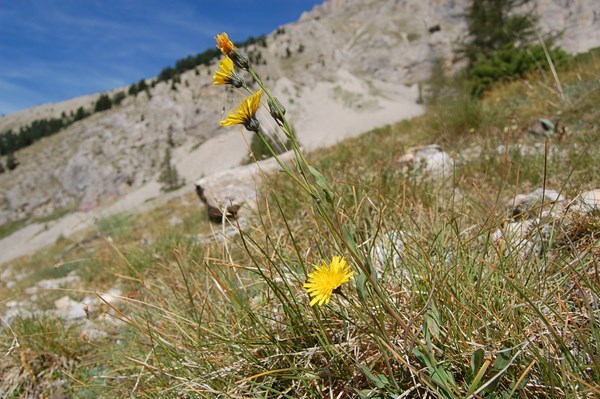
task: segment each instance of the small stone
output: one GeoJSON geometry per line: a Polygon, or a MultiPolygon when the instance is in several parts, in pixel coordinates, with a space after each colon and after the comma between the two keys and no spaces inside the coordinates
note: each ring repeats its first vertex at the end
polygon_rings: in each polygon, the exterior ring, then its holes
{"type": "Polygon", "coordinates": [[[535,217],[545,214],[555,212],[562,207],[557,204],[565,201],[565,198],[557,191],[549,189],[538,188],[530,193],[518,195],[511,201],[512,207],[511,216],[514,217],[527,218],[532,216],[531,212],[535,211],[535,217]]]}
{"type": "Polygon", "coordinates": [[[595,189],[583,193],[577,197],[576,201],[574,206],[577,211],[584,213],[589,213],[600,210],[600,189],[595,189]]]}
{"type": "Polygon", "coordinates": [[[56,310],[56,316],[62,319],[69,321],[74,320],[81,319],[86,317],[85,304],[76,301],[67,296],[64,296],[54,302],[56,310]]]}
{"type": "Polygon", "coordinates": [[[403,155],[398,159],[398,163],[405,174],[410,170],[422,173],[433,179],[442,179],[451,175],[454,163],[454,159],[447,153],[442,150],[440,146],[436,144],[432,144],[403,155]]]}

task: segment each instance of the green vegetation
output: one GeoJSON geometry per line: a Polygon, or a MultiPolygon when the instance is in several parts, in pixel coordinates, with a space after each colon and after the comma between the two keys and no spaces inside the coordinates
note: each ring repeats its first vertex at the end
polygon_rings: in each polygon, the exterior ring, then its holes
{"type": "MultiPolygon", "coordinates": [[[[91,113],[87,112],[83,107],[79,107],[75,114],[68,117],[63,113],[60,118],[52,118],[35,120],[28,125],[20,127],[18,131],[14,132],[10,129],[7,131],[0,133],[0,155],[5,155],[13,153],[18,150],[24,148],[45,137],[53,135],[72,124],[89,116],[91,113]]],[[[105,94],[97,101],[101,104],[96,103],[96,108],[101,107],[105,107],[112,101],[105,94]]]]}
{"type": "Polygon", "coordinates": [[[44,137],[54,134],[64,127],[68,122],[68,120],[61,118],[53,118],[49,119],[34,120],[30,125],[22,127],[16,132],[9,130],[0,134],[0,155],[7,155],[30,145],[34,142],[44,137]]]}
{"type": "Polygon", "coordinates": [[[109,96],[105,94],[102,94],[95,103],[94,112],[99,112],[107,110],[111,108],[112,106],[112,102],[109,96]]]}
{"type": "Polygon", "coordinates": [[[19,164],[18,160],[17,160],[15,155],[12,152],[8,154],[6,160],[6,168],[9,170],[14,170],[19,164]]]}
{"type": "Polygon", "coordinates": [[[171,153],[171,149],[168,147],[166,147],[163,159],[161,166],[161,171],[158,180],[162,185],[161,189],[164,191],[173,191],[183,186],[184,182],[180,177],[175,166],[172,163],[171,153]]]}
{"type": "Polygon", "coordinates": [[[543,45],[532,46],[525,48],[517,48],[511,44],[494,52],[489,58],[480,57],[477,62],[473,65],[469,72],[469,87],[470,93],[476,96],[480,96],[491,87],[496,82],[513,80],[524,77],[528,74],[536,70],[550,70],[547,56],[551,59],[554,64],[558,66],[563,66],[568,57],[566,53],[560,49],[551,49],[549,52],[543,45]]]}
{"type": "Polygon", "coordinates": [[[111,101],[113,105],[117,106],[118,104],[119,106],[126,97],[126,94],[122,91],[118,91],[120,92],[115,93],[111,101]]]}
{"type": "Polygon", "coordinates": [[[529,14],[517,14],[515,10],[530,2],[527,0],[473,0],[466,14],[470,40],[465,43],[462,52],[469,62],[469,66],[467,70],[469,92],[475,96],[481,96],[496,82],[518,79],[533,71],[550,69],[548,58],[560,66],[568,57],[566,53],[560,49],[552,47],[552,42],[540,43],[541,38],[535,37],[536,18],[529,14]]]}
{"type": "Polygon", "coordinates": [[[130,86],[128,90],[128,94],[134,96],[135,96],[140,92],[145,91],[147,92],[149,88],[148,87],[144,79],[142,79],[137,83],[135,83],[130,86]]]}
{"type": "MultiPolygon", "coordinates": [[[[517,81],[493,87],[482,101],[466,96],[453,105],[444,97],[444,107],[431,107],[425,116],[373,131],[310,155],[308,162],[324,175],[319,180],[306,179],[321,202],[283,173],[270,176],[254,222],[226,241],[196,239],[212,229],[193,197],[171,202],[148,213],[133,216],[119,215],[99,220],[97,232],[74,241],[62,240],[56,247],[29,259],[13,262],[12,268],[35,271],[35,276],[63,276],[72,271],[84,275],[85,287],[54,293],[38,293],[42,304],[46,294],[80,297],[83,290],[102,292],[119,285],[123,293],[120,303],[94,311],[123,321],[101,327],[110,335],[87,341],[82,331],[84,324],[70,324],[51,317],[17,319],[0,334],[2,389],[11,398],[57,394],[59,388],[66,397],[267,397],[280,398],[349,397],[514,397],[592,397],[599,392],[597,301],[600,291],[598,271],[600,214],[594,213],[556,232],[553,243],[541,257],[524,257],[512,243],[494,241],[493,232],[506,224],[506,200],[544,184],[572,198],[583,190],[600,187],[600,132],[598,128],[600,50],[573,59],[560,72],[560,91],[551,75],[528,74],[528,83],[517,81]],[[460,154],[476,151],[476,155],[458,162],[448,185],[440,185],[399,171],[397,161],[410,147],[439,142],[447,152],[460,154]],[[303,285],[314,266],[336,255],[345,255],[355,275],[333,294],[329,305],[311,307],[303,285]],[[527,133],[527,125],[541,116],[560,116],[569,133],[563,138],[540,139],[527,133]],[[528,153],[518,147],[540,144],[550,150],[528,153]],[[68,268],[54,271],[56,261],[68,268]]],[[[22,282],[0,297],[0,305],[29,286],[22,282]]]]}
{"type": "Polygon", "coordinates": [[[416,41],[416,40],[420,39],[421,35],[419,33],[415,32],[409,32],[407,35],[407,40],[410,42],[416,41]]]}
{"type": "Polygon", "coordinates": [[[58,219],[67,214],[73,212],[73,208],[66,207],[58,210],[48,215],[43,217],[27,219],[22,219],[0,225],[0,239],[6,237],[24,227],[27,225],[34,223],[38,223],[42,224],[58,219]]]}

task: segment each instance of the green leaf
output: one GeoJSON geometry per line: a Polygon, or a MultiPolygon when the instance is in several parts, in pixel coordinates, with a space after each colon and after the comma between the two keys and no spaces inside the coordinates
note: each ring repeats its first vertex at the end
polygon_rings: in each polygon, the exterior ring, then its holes
{"type": "Polygon", "coordinates": [[[510,363],[512,356],[512,351],[510,350],[503,350],[498,353],[494,362],[493,369],[499,371],[505,368],[510,363]]]}
{"type": "Polygon", "coordinates": [[[362,301],[365,301],[367,296],[366,285],[367,279],[366,274],[362,273],[357,276],[356,281],[356,288],[359,296],[362,301]]]}
{"type": "Polygon", "coordinates": [[[476,374],[481,368],[483,364],[484,360],[485,353],[483,349],[477,349],[472,355],[470,364],[471,370],[472,375],[476,375],[476,374]]]}
{"type": "Polygon", "coordinates": [[[440,320],[439,312],[433,301],[431,301],[425,316],[425,323],[427,330],[431,336],[435,338],[439,338],[440,332],[440,320]]]}
{"type": "Polygon", "coordinates": [[[325,194],[326,198],[326,199],[329,203],[333,203],[334,199],[334,195],[332,191],[330,190],[325,178],[318,170],[313,167],[309,165],[308,168],[309,172],[314,176],[316,184],[322,189],[325,194]]]}
{"type": "Polygon", "coordinates": [[[354,254],[358,253],[357,248],[352,235],[347,227],[348,226],[342,226],[342,229],[346,242],[349,246],[351,250],[354,254]]]}
{"type": "Polygon", "coordinates": [[[365,376],[366,376],[374,383],[376,387],[381,389],[388,385],[389,384],[389,380],[382,374],[373,374],[369,368],[370,367],[368,367],[364,365],[360,365],[359,367],[365,376]]]}
{"type": "Polygon", "coordinates": [[[414,348],[413,353],[427,368],[430,376],[433,382],[439,387],[449,392],[456,387],[456,382],[453,374],[442,366],[438,365],[433,354],[422,352],[419,348],[414,348]]]}
{"type": "Polygon", "coordinates": [[[545,118],[541,118],[539,119],[540,123],[544,129],[544,130],[554,132],[555,130],[555,125],[549,120],[545,118]]]}
{"type": "Polygon", "coordinates": [[[481,382],[485,375],[489,365],[490,365],[490,361],[486,361],[485,356],[485,352],[481,349],[477,349],[473,354],[471,358],[471,368],[472,380],[470,384],[468,392],[473,393],[479,387],[481,382]]]}

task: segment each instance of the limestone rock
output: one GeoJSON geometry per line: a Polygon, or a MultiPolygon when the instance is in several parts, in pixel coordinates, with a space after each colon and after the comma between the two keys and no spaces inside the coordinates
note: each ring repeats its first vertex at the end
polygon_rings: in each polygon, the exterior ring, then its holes
{"type": "MultiPolygon", "coordinates": [[[[265,175],[278,169],[279,165],[275,159],[271,158],[257,163],[239,167],[225,171],[195,181],[196,192],[206,208],[209,219],[213,222],[220,223],[226,220],[238,219],[240,212],[251,209],[255,207],[259,187],[264,181],[265,175]]],[[[288,163],[295,155],[291,151],[279,156],[282,161],[288,163]]]]}
{"type": "Polygon", "coordinates": [[[518,195],[511,201],[512,205],[511,217],[532,218],[532,213],[536,212],[540,215],[546,215],[550,212],[556,213],[564,203],[565,199],[559,192],[549,189],[539,188],[530,193],[518,195]]]}
{"type": "Polygon", "coordinates": [[[582,230],[580,226],[582,217],[594,214],[595,210],[600,209],[600,190],[596,189],[583,193],[574,199],[569,201],[556,190],[539,188],[530,193],[518,195],[509,202],[509,214],[510,220],[503,226],[495,231],[492,236],[493,240],[497,243],[506,251],[515,251],[525,257],[543,255],[546,250],[553,246],[558,235],[562,235],[562,241],[569,243],[584,239],[580,235],[590,234],[594,235],[598,232],[582,230]],[[574,239],[570,234],[577,235],[574,239]]]}
{"type": "Polygon", "coordinates": [[[425,175],[433,179],[443,179],[451,176],[454,164],[453,158],[447,153],[442,150],[440,146],[436,144],[432,144],[412,151],[399,158],[398,163],[405,174],[411,171],[425,175]]]}
{"type": "Polygon", "coordinates": [[[600,211],[600,189],[595,189],[583,193],[578,196],[574,202],[573,209],[576,211],[586,214],[600,211]]]}
{"type": "Polygon", "coordinates": [[[392,230],[382,233],[377,239],[371,250],[371,256],[375,270],[379,279],[383,277],[386,271],[386,267],[400,267],[399,265],[401,261],[399,254],[404,251],[406,245],[405,243],[407,239],[405,232],[398,230],[392,230]]]}
{"type": "Polygon", "coordinates": [[[74,300],[67,296],[62,297],[54,302],[55,308],[55,315],[60,318],[67,321],[82,319],[86,317],[86,311],[84,310],[85,304],[74,300]]]}

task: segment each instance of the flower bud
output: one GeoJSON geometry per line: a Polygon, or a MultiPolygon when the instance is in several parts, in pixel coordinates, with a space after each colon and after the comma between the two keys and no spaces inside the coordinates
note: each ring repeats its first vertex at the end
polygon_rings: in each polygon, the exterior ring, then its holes
{"type": "Polygon", "coordinates": [[[242,68],[240,69],[248,70],[250,63],[248,56],[243,52],[240,50],[236,48],[234,48],[232,52],[229,55],[229,56],[237,67],[242,68]]]}
{"type": "Polygon", "coordinates": [[[283,123],[284,116],[286,111],[282,104],[280,102],[276,97],[273,97],[273,102],[269,97],[268,103],[270,115],[276,120],[278,124],[282,125],[283,123]]]}
{"type": "Polygon", "coordinates": [[[244,123],[244,127],[249,131],[255,132],[256,133],[259,131],[260,125],[259,121],[254,117],[253,117],[249,119],[244,123]]]}

